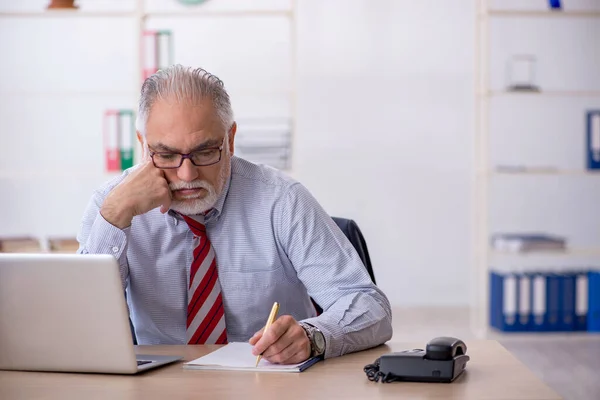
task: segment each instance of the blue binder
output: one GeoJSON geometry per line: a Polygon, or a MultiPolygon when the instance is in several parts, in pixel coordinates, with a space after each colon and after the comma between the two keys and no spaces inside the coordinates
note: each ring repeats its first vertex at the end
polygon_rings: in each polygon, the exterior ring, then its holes
{"type": "Polygon", "coordinates": [[[577,331],[587,331],[588,307],[588,279],[589,271],[577,271],[575,274],[576,284],[575,293],[576,297],[575,310],[575,324],[574,329],[577,331]]]}
{"type": "Polygon", "coordinates": [[[600,271],[590,271],[588,277],[588,331],[593,332],[600,332],[600,271]]]}
{"type": "Polygon", "coordinates": [[[534,274],[531,280],[532,308],[533,317],[529,326],[529,330],[542,332],[545,331],[556,331],[561,330],[562,324],[563,288],[563,281],[561,274],[551,273],[539,272],[534,274]]]}
{"type": "Polygon", "coordinates": [[[490,325],[500,330],[504,330],[503,299],[503,275],[492,271],[490,274],[490,325]]]}
{"type": "Polygon", "coordinates": [[[592,110],[587,112],[587,121],[586,148],[587,168],[590,170],[595,170],[600,169],[600,110],[592,110]]]}
{"type": "Polygon", "coordinates": [[[563,331],[571,331],[575,330],[575,316],[576,294],[576,277],[575,273],[570,272],[568,273],[564,273],[559,275],[561,285],[560,290],[560,305],[559,309],[560,315],[559,319],[558,330],[563,331]]]}
{"type": "Polygon", "coordinates": [[[532,280],[534,275],[530,273],[518,274],[517,297],[517,320],[516,322],[518,331],[527,331],[531,330],[533,318],[532,305],[532,280]]]}
{"type": "Polygon", "coordinates": [[[531,297],[529,283],[531,278],[526,277],[522,274],[491,272],[490,275],[490,325],[499,330],[508,332],[528,330],[531,318],[531,297]],[[527,284],[527,288],[522,287],[527,284]]]}
{"type": "Polygon", "coordinates": [[[561,282],[562,280],[560,274],[550,273],[545,275],[546,281],[546,316],[545,323],[547,331],[559,331],[560,329],[561,306],[562,296],[562,287],[561,282]]]}
{"type": "Polygon", "coordinates": [[[532,275],[530,284],[531,288],[532,302],[532,319],[530,325],[530,330],[535,331],[544,331],[548,330],[546,323],[547,317],[547,280],[545,274],[537,272],[532,275]]]}
{"type": "Polygon", "coordinates": [[[549,0],[549,5],[551,9],[556,10],[560,10],[561,8],[561,1],[559,0],[549,0]]]}

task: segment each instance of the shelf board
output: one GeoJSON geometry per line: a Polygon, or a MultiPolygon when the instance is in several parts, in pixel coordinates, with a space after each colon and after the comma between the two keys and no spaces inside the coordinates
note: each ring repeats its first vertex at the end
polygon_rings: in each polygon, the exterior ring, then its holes
{"type": "Polygon", "coordinates": [[[489,254],[492,256],[501,257],[499,256],[518,257],[556,257],[579,256],[596,256],[600,257],[600,247],[593,247],[591,248],[575,248],[563,250],[564,251],[559,250],[551,251],[552,250],[544,251],[532,251],[520,252],[504,251],[498,250],[491,248],[489,254]]]}
{"type": "Polygon", "coordinates": [[[43,169],[38,171],[15,170],[11,171],[5,170],[0,170],[0,179],[5,179],[9,180],[13,179],[17,180],[28,179],[53,178],[76,179],[82,178],[89,179],[100,179],[107,180],[118,176],[122,173],[121,171],[113,172],[108,172],[100,169],[96,171],[72,169],[73,170],[53,170],[43,169]]]}
{"type": "Polygon", "coordinates": [[[173,11],[148,11],[143,13],[143,16],[148,17],[252,17],[250,16],[259,17],[259,16],[266,17],[268,16],[273,17],[292,17],[292,10],[245,10],[222,11],[214,10],[216,11],[193,9],[189,10],[173,11]]]}
{"type": "Polygon", "coordinates": [[[519,91],[497,90],[491,90],[489,91],[476,93],[482,97],[513,96],[537,96],[560,97],[600,97],[600,90],[583,91],[573,90],[542,90],[538,92],[532,91],[519,91]]]}
{"type": "Polygon", "coordinates": [[[218,11],[196,10],[195,9],[175,11],[150,11],[139,13],[135,11],[88,11],[76,9],[65,9],[63,10],[18,11],[0,11],[0,17],[31,18],[44,18],[67,17],[77,18],[78,17],[130,17],[141,16],[142,18],[153,17],[238,17],[263,16],[292,17],[292,10],[251,10],[243,11],[239,10],[227,11],[218,11]]]}
{"type": "Polygon", "coordinates": [[[65,17],[69,18],[88,17],[94,17],[98,18],[107,17],[132,17],[136,16],[136,12],[132,11],[88,11],[76,9],[54,9],[50,10],[30,11],[0,11],[0,17],[33,18],[48,18],[65,17]]]}
{"type": "Polygon", "coordinates": [[[522,17],[545,18],[600,18],[600,10],[514,10],[490,9],[487,13],[483,13],[482,16],[507,17],[522,17]]]}
{"type": "Polygon", "coordinates": [[[46,97],[50,96],[55,97],[70,97],[83,96],[87,97],[94,96],[137,96],[139,91],[129,90],[130,91],[124,90],[55,90],[41,91],[13,90],[0,90],[0,94],[14,97],[19,96],[46,97]]]}
{"type": "Polygon", "coordinates": [[[600,176],[600,170],[571,169],[560,169],[544,168],[540,168],[530,167],[532,168],[527,168],[511,170],[503,169],[494,169],[487,171],[491,175],[542,175],[571,176],[575,175],[584,176],[600,176]]]}

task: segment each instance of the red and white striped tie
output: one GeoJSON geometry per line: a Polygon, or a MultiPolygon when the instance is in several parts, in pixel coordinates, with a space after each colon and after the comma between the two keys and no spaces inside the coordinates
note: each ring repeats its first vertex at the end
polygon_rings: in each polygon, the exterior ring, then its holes
{"type": "Polygon", "coordinates": [[[193,219],[187,216],[182,216],[194,235],[194,242],[193,259],[190,271],[190,277],[188,291],[187,326],[187,344],[227,344],[227,338],[224,311],[220,284],[219,284],[215,253],[206,233],[203,215],[199,215],[193,219]]]}

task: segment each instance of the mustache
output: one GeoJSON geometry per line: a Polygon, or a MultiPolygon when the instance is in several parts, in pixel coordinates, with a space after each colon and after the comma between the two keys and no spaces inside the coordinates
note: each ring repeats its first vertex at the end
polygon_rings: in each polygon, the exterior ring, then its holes
{"type": "Polygon", "coordinates": [[[208,190],[213,187],[209,184],[209,183],[203,180],[199,181],[186,182],[182,181],[169,183],[169,189],[172,191],[184,189],[195,189],[202,188],[208,190]]]}

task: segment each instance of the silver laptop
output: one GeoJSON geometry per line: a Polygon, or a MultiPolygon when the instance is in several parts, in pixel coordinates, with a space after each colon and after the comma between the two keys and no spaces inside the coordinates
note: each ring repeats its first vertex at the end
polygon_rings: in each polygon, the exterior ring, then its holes
{"type": "Polygon", "coordinates": [[[0,254],[0,369],[11,370],[133,374],[177,361],[183,357],[148,355],[136,355],[129,324],[128,311],[120,278],[117,260],[111,255],[41,254],[7,254],[0,254]]]}

